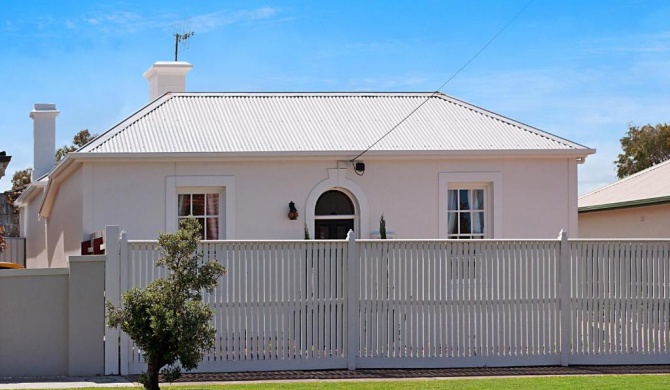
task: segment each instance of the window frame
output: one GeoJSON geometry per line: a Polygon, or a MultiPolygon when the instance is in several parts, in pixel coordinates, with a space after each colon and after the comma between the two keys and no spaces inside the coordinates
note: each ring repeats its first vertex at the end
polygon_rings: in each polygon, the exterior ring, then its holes
{"type": "MultiPolygon", "coordinates": [[[[178,225],[181,219],[185,219],[189,216],[193,216],[197,219],[203,219],[206,221],[210,218],[218,218],[217,237],[215,240],[220,240],[222,235],[225,236],[225,231],[221,228],[225,229],[225,225],[222,220],[225,219],[225,209],[223,205],[225,202],[225,189],[217,187],[177,187],[177,213],[178,225]],[[184,216],[180,215],[179,206],[179,195],[191,195],[191,200],[190,204],[191,214],[184,216]],[[204,195],[203,201],[205,202],[202,215],[192,215],[193,205],[193,195],[204,195]],[[218,210],[216,210],[216,215],[209,215],[206,204],[207,195],[217,194],[218,198],[218,210]]],[[[203,240],[206,240],[207,222],[203,227],[203,240]]]]}
{"type": "Polygon", "coordinates": [[[503,198],[502,189],[502,172],[439,172],[438,184],[439,188],[438,195],[438,237],[441,239],[448,239],[448,190],[451,189],[470,187],[480,187],[485,186],[487,190],[485,197],[486,207],[487,205],[490,213],[485,213],[485,232],[484,239],[494,239],[503,237],[502,211],[503,198]]]}
{"type": "Polygon", "coordinates": [[[493,227],[490,226],[491,218],[491,191],[489,183],[449,183],[447,190],[447,226],[450,212],[456,214],[457,222],[457,226],[460,225],[459,219],[460,214],[469,213],[473,222],[473,214],[483,212],[484,217],[482,233],[475,233],[471,231],[470,233],[462,233],[459,227],[457,235],[447,232],[447,239],[484,239],[492,237],[489,233],[493,227]],[[484,198],[481,211],[473,209],[471,204],[469,210],[461,210],[460,206],[454,211],[449,208],[449,191],[458,191],[456,196],[460,199],[460,191],[466,191],[470,192],[482,189],[484,198]]]}
{"type": "Polygon", "coordinates": [[[177,231],[179,226],[178,205],[178,195],[186,193],[219,193],[219,240],[229,240],[235,238],[235,180],[234,176],[168,176],[166,179],[166,224],[165,231],[169,232],[173,232],[177,231]]]}

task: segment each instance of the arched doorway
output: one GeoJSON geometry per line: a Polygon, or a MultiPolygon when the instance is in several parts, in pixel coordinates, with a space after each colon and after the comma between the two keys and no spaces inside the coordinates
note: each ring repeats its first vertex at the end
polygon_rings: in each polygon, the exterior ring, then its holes
{"type": "Polygon", "coordinates": [[[316,203],[314,221],[315,219],[315,239],[345,239],[349,230],[353,230],[355,225],[356,213],[354,204],[350,197],[342,191],[334,190],[330,190],[323,193],[318,199],[316,203]]]}

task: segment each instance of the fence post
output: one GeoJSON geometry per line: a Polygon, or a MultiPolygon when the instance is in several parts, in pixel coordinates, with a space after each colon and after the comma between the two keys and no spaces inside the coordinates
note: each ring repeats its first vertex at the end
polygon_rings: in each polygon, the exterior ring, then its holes
{"type": "Polygon", "coordinates": [[[569,358],[571,351],[571,343],[572,335],[570,323],[571,315],[571,310],[570,287],[571,283],[570,276],[570,267],[571,257],[567,233],[563,229],[559,234],[560,243],[559,256],[560,282],[560,307],[561,329],[560,333],[561,361],[561,366],[568,366],[569,362],[569,358]]]}
{"type": "MultiPolygon", "coordinates": [[[[119,246],[120,274],[120,286],[119,297],[125,292],[129,290],[128,270],[129,262],[128,255],[129,255],[127,234],[124,230],[120,236],[119,246]]],[[[119,338],[120,342],[120,359],[119,357],[120,365],[119,370],[121,375],[129,375],[128,365],[130,342],[129,336],[124,332],[120,332],[119,338]]]]}
{"type": "Polygon", "coordinates": [[[358,319],[359,293],[358,295],[359,283],[358,260],[355,235],[352,229],[347,233],[347,241],[348,241],[346,270],[347,274],[347,293],[346,297],[347,301],[347,333],[348,337],[347,344],[347,348],[348,370],[356,370],[356,358],[358,347],[359,334],[358,319]]]}
{"type": "MultiPolygon", "coordinates": [[[[106,260],[105,269],[105,299],[111,302],[114,306],[119,307],[120,303],[120,269],[119,226],[106,226],[104,239],[106,260]]],[[[109,328],[106,323],[107,319],[105,314],[105,346],[104,373],[107,375],[119,375],[119,339],[120,331],[115,328],[109,328]]]]}

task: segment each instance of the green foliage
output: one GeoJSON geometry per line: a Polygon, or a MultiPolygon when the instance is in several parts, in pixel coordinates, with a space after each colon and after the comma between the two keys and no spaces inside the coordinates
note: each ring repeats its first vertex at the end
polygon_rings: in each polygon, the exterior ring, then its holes
{"type": "Polygon", "coordinates": [[[308,228],[306,223],[305,222],[304,229],[304,239],[306,240],[310,240],[310,236],[308,228]]]}
{"type": "Polygon", "coordinates": [[[379,221],[379,230],[380,238],[383,239],[387,239],[386,224],[386,222],[383,214],[382,214],[379,221]]]}
{"type": "Polygon", "coordinates": [[[640,127],[629,125],[629,129],[626,135],[620,139],[622,151],[615,162],[617,170],[617,175],[620,179],[670,159],[670,124],[657,124],[656,126],[648,125],[640,127]]]}
{"type": "Polygon", "coordinates": [[[191,370],[197,367],[205,352],[213,347],[215,330],[210,323],[213,313],[202,301],[202,292],[207,291],[212,293],[217,284],[217,279],[226,272],[225,267],[213,260],[202,264],[202,254],[197,252],[197,245],[200,239],[200,226],[197,220],[191,217],[181,222],[180,228],[175,234],[160,234],[158,241],[162,255],[156,265],[168,268],[170,274],[164,279],[158,279],[152,282],[144,289],[136,288],[123,294],[121,308],[116,308],[108,300],[107,305],[108,326],[122,328],[142,351],[148,366],[147,372],[141,379],[146,389],[158,389],[158,373],[161,372],[167,380],[172,381],[180,377],[181,369],[191,370]]]}
{"type": "Polygon", "coordinates": [[[16,171],[12,177],[12,190],[16,191],[17,190],[21,189],[25,186],[31,182],[31,176],[33,169],[31,168],[27,168],[25,169],[16,171]]]}
{"type": "Polygon", "coordinates": [[[98,135],[91,135],[88,129],[83,129],[74,136],[72,145],[65,145],[60,148],[56,150],[56,161],[60,161],[68,154],[75,151],[89,142],[98,135]]]}
{"type": "MultiPolygon", "coordinates": [[[[12,177],[12,189],[6,192],[6,198],[8,204],[13,205],[16,199],[18,198],[25,188],[31,181],[32,168],[27,168],[25,169],[16,171],[12,177]]],[[[13,207],[12,212],[16,214],[19,212],[18,208],[13,207]]]]}

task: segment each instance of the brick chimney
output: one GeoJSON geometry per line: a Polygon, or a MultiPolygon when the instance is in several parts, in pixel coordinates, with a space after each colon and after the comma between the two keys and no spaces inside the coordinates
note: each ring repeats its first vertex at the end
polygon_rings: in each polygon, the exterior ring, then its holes
{"type": "Polygon", "coordinates": [[[153,101],[167,92],[184,92],[186,85],[186,73],[192,69],[192,65],[187,62],[170,62],[158,61],[142,75],[149,81],[149,91],[150,101],[153,101]]]}
{"type": "Polygon", "coordinates": [[[34,161],[31,181],[35,181],[50,171],[54,166],[56,162],[55,155],[55,119],[60,113],[56,108],[56,104],[35,104],[33,109],[30,113],[30,118],[32,118],[34,123],[33,131],[34,143],[34,161]]]}

